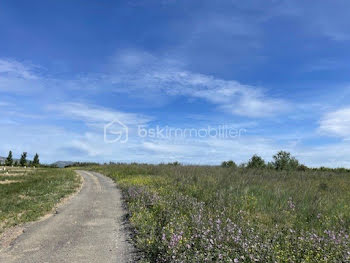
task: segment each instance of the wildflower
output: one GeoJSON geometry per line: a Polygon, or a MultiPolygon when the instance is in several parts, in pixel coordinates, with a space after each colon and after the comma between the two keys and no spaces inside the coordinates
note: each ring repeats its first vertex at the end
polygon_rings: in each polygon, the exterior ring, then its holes
{"type": "Polygon", "coordinates": [[[296,206],[295,205],[291,197],[288,199],[288,203],[289,209],[292,209],[290,210],[294,211],[296,206]]]}

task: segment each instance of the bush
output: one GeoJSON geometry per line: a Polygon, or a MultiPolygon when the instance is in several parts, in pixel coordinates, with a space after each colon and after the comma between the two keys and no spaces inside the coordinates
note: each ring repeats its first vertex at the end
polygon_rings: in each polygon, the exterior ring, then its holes
{"type": "Polygon", "coordinates": [[[222,162],[221,166],[227,168],[232,167],[236,168],[237,166],[235,162],[231,160],[227,161],[222,162]]]}
{"type": "Polygon", "coordinates": [[[300,165],[299,165],[297,169],[299,170],[297,171],[307,171],[308,169],[308,167],[302,164],[300,165]]]}
{"type": "Polygon", "coordinates": [[[295,170],[299,167],[299,163],[297,159],[290,154],[289,152],[281,151],[274,155],[273,157],[274,161],[273,164],[276,170],[295,170]]]}
{"type": "Polygon", "coordinates": [[[247,168],[250,168],[261,169],[266,167],[265,161],[259,156],[257,155],[253,155],[251,159],[248,161],[247,168]]]}

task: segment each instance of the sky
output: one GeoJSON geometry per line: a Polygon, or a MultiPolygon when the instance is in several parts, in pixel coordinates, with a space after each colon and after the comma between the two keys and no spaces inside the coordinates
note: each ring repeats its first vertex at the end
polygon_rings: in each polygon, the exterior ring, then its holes
{"type": "Polygon", "coordinates": [[[31,159],[37,151],[42,162],[49,163],[60,160],[110,162],[139,162],[156,163],[177,161],[187,164],[218,164],[225,160],[233,160],[238,163],[246,162],[254,153],[269,161],[278,150],[286,150],[307,166],[350,167],[350,38],[349,1],[312,1],[160,0],[133,0],[119,1],[75,0],[47,1],[3,0],[0,4],[0,156],[6,156],[11,149],[16,157],[26,151],[31,159]]]}

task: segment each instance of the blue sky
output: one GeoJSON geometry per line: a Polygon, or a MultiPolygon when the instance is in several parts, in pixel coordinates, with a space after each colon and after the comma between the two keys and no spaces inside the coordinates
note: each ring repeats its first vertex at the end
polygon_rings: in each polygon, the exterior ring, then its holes
{"type": "Polygon", "coordinates": [[[211,1],[140,0],[118,1],[22,1],[13,0],[0,2],[0,155],[6,156],[10,149],[17,156],[26,150],[31,158],[38,151],[44,163],[59,160],[145,162],[155,163],[173,161],[200,164],[217,164],[224,160],[232,159],[239,163],[247,161],[253,154],[259,154],[267,160],[278,150],[288,150],[305,164],[312,166],[350,167],[350,79],[349,75],[350,39],[349,1],[237,1],[233,0],[211,1]],[[139,127],[150,129],[169,127],[180,129],[196,129],[217,128],[223,126],[244,131],[239,137],[157,136],[139,137],[139,127]],[[128,127],[128,143],[106,143],[104,136],[105,125],[116,119],[128,127]]]}

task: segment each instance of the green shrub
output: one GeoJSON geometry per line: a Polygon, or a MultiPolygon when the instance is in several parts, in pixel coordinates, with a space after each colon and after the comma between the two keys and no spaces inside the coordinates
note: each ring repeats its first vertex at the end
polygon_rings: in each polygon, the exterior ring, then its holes
{"type": "Polygon", "coordinates": [[[253,155],[251,159],[248,162],[246,167],[249,168],[261,169],[266,167],[265,161],[259,156],[257,155],[253,155]]]}
{"type": "Polygon", "coordinates": [[[227,168],[232,167],[236,168],[237,166],[235,162],[231,160],[227,161],[222,162],[221,166],[227,168]]]}
{"type": "Polygon", "coordinates": [[[288,152],[284,151],[280,151],[275,155],[273,157],[274,161],[273,164],[276,170],[295,170],[298,168],[299,164],[298,160],[294,157],[288,152]]]}
{"type": "Polygon", "coordinates": [[[297,171],[307,171],[308,169],[308,167],[302,164],[300,165],[299,165],[297,169],[299,170],[297,171]]]}

